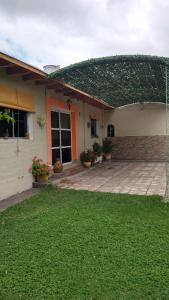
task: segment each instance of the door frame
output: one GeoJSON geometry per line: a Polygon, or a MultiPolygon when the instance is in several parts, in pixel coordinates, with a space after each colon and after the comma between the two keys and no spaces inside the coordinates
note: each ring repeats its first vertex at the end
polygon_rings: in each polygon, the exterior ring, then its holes
{"type": "MultiPolygon", "coordinates": [[[[51,132],[51,110],[55,108],[57,110],[68,111],[68,107],[66,102],[57,98],[51,98],[47,97],[46,100],[47,123],[47,145],[48,159],[48,163],[52,165],[52,154],[51,147],[52,149],[51,132]]],[[[71,122],[71,130],[72,150],[72,162],[78,160],[79,158],[79,131],[78,120],[79,110],[78,105],[73,103],[71,106],[70,110],[71,122]]]]}
{"type": "Polygon", "coordinates": [[[60,159],[63,165],[67,165],[72,163],[72,136],[71,119],[71,114],[69,110],[61,109],[55,108],[57,107],[52,107],[51,109],[51,113],[52,111],[54,112],[58,112],[59,114],[59,128],[52,128],[51,126],[51,133],[53,129],[54,130],[59,130],[59,136],[60,144],[59,142],[60,146],[58,147],[52,147],[52,144],[51,147],[51,152],[54,149],[59,149],[60,151],[60,159]],[[61,131],[70,131],[71,133],[71,145],[69,146],[62,146],[61,143],[61,131]],[[61,128],[61,123],[60,114],[62,113],[66,114],[70,116],[70,129],[61,128]],[[65,148],[70,148],[71,150],[71,160],[69,162],[63,163],[62,160],[62,149],[67,149],[65,148]]]}

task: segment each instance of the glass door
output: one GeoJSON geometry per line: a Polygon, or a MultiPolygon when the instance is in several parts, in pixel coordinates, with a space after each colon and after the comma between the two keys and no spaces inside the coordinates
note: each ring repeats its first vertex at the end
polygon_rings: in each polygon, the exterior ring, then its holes
{"type": "Polygon", "coordinates": [[[63,164],[71,162],[72,158],[71,157],[72,148],[71,141],[71,127],[70,114],[68,113],[57,111],[51,111],[51,130],[52,150],[52,164],[56,163],[56,159],[60,159],[63,164]]]}

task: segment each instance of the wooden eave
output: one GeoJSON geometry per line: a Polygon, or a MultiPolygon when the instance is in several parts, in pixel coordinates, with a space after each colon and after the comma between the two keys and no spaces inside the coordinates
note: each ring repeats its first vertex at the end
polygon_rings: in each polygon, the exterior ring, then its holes
{"type": "Polygon", "coordinates": [[[4,69],[9,76],[12,77],[20,77],[26,82],[30,81],[34,81],[37,86],[45,86],[46,89],[53,90],[57,93],[62,93],[66,96],[73,98],[86,103],[93,106],[106,110],[114,109],[113,108],[113,107],[107,103],[82,91],[79,90],[67,84],[62,80],[52,79],[48,79],[48,74],[30,65],[10,56],[0,52],[0,68],[4,69]]]}

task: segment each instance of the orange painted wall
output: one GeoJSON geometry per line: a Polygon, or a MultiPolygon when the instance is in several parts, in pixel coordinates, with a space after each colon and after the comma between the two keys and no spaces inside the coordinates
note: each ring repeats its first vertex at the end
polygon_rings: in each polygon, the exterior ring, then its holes
{"type": "MultiPolygon", "coordinates": [[[[52,108],[54,108],[62,110],[68,110],[67,103],[64,102],[57,99],[51,98],[47,98],[46,103],[47,101],[47,131],[48,151],[48,163],[52,164],[52,153],[51,149],[52,145],[51,136],[51,112],[52,108]]],[[[72,160],[74,160],[78,159],[79,151],[78,131],[78,106],[72,103],[70,111],[71,119],[71,130],[72,136],[71,134],[72,140],[72,160]]]]}

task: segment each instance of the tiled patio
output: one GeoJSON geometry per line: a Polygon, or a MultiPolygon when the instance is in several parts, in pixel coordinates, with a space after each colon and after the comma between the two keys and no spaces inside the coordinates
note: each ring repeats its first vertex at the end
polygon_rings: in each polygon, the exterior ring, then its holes
{"type": "Polygon", "coordinates": [[[147,195],[156,194],[164,196],[165,192],[165,163],[155,162],[107,162],[100,165],[98,165],[81,173],[59,181],[57,185],[64,188],[70,188],[78,190],[84,190],[97,191],[117,193],[127,193],[132,194],[147,195]]]}

